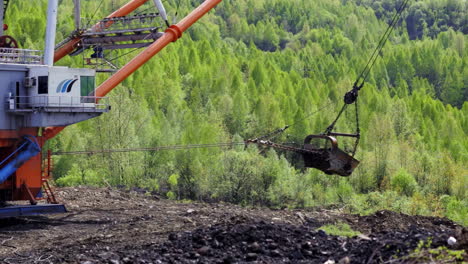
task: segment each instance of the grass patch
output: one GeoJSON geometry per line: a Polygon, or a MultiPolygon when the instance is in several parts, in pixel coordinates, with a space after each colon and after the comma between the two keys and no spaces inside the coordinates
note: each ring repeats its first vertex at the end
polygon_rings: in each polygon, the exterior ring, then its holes
{"type": "Polygon", "coordinates": [[[335,224],[324,225],[316,230],[322,230],[326,232],[327,234],[336,236],[353,237],[360,235],[361,233],[352,229],[348,224],[340,222],[339,222],[335,224]]]}
{"type": "Polygon", "coordinates": [[[421,241],[416,249],[412,253],[398,260],[405,262],[416,263],[465,263],[464,260],[468,257],[465,250],[453,250],[446,247],[430,248],[431,244],[430,240],[426,242],[421,241]]]}

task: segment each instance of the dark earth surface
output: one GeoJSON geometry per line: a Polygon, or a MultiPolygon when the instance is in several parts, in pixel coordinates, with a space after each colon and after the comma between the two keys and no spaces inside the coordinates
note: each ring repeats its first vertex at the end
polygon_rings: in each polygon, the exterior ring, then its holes
{"type": "Polygon", "coordinates": [[[69,212],[64,214],[10,219],[0,219],[0,263],[174,263],[340,263],[449,263],[456,262],[453,257],[437,259],[424,251],[442,246],[455,250],[464,250],[460,263],[467,262],[468,230],[444,218],[413,216],[387,211],[380,211],[368,216],[349,215],[336,210],[317,209],[313,210],[274,210],[263,208],[247,208],[229,204],[185,203],[162,199],[138,189],[130,191],[100,188],[80,187],[58,189],[56,193],[60,200],[66,204],[69,212]],[[339,222],[348,224],[362,234],[351,238],[331,235],[317,228],[339,222]],[[448,246],[447,239],[451,236],[457,239],[455,246],[448,246]],[[420,242],[429,240],[421,251],[414,252],[420,242]]]}

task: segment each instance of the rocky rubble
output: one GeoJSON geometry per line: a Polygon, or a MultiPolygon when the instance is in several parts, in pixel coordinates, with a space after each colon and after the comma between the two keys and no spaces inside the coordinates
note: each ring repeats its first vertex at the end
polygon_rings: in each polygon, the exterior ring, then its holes
{"type": "Polygon", "coordinates": [[[277,224],[260,221],[259,222],[224,225],[217,225],[207,228],[202,228],[191,232],[171,233],[168,237],[168,241],[161,245],[147,245],[137,249],[133,249],[129,260],[148,259],[155,262],[166,263],[240,263],[248,262],[263,263],[368,263],[380,263],[406,255],[417,246],[421,240],[432,239],[432,247],[445,246],[449,233],[434,233],[412,225],[407,232],[384,232],[372,234],[368,237],[364,236],[349,238],[329,235],[325,232],[306,225],[299,226],[284,224],[277,224]]]}

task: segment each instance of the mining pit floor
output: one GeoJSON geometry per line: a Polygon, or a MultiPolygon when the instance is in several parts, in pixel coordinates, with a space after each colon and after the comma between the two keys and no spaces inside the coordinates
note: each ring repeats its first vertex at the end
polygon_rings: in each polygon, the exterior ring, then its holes
{"type": "Polygon", "coordinates": [[[315,209],[305,210],[276,210],[264,208],[249,208],[223,203],[186,203],[163,199],[156,195],[148,195],[137,189],[132,191],[106,188],[78,187],[74,188],[61,188],[55,191],[59,200],[65,203],[70,212],[64,214],[5,219],[0,219],[0,263],[78,263],[83,264],[106,263],[118,264],[123,263],[325,263],[329,264],[368,263],[448,263],[457,262],[450,256],[439,260],[430,254],[428,248],[446,247],[452,250],[465,250],[459,263],[467,263],[468,230],[445,218],[413,216],[387,211],[380,211],[368,216],[349,215],[336,210],[315,209]],[[316,228],[338,222],[346,223],[362,235],[349,238],[331,235],[316,228]],[[414,252],[421,240],[428,239],[433,243],[414,252]],[[454,237],[457,241],[452,247],[447,244],[448,237],[454,237]]]}

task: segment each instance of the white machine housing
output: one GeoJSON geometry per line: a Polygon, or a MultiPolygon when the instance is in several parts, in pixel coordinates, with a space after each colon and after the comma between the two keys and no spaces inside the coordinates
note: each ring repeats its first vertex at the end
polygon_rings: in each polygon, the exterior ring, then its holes
{"type": "Polygon", "coordinates": [[[25,81],[26,93],[30,102],[30,107],[67,107],[94,108],[96,103],[96,98],[94,97],[95,79],[95,71],[91,69],[78,69],[63,67],[52,67],[41,65],[36,66],[29,66],[29,75],[25,81]]]}
{"type": "Polygon", "coordinates": [[[106,102],[106,98],[95,98],[95,71],[91,69],[80,69],[42,65],[28,64],[18,64],[0,63],[0,97],[6,98],[4,107],[0,107],[0,129],[18,129],[24,127],[39,127],[64,126],[90,119],[110,110],[110,106],[106,102]]]}

